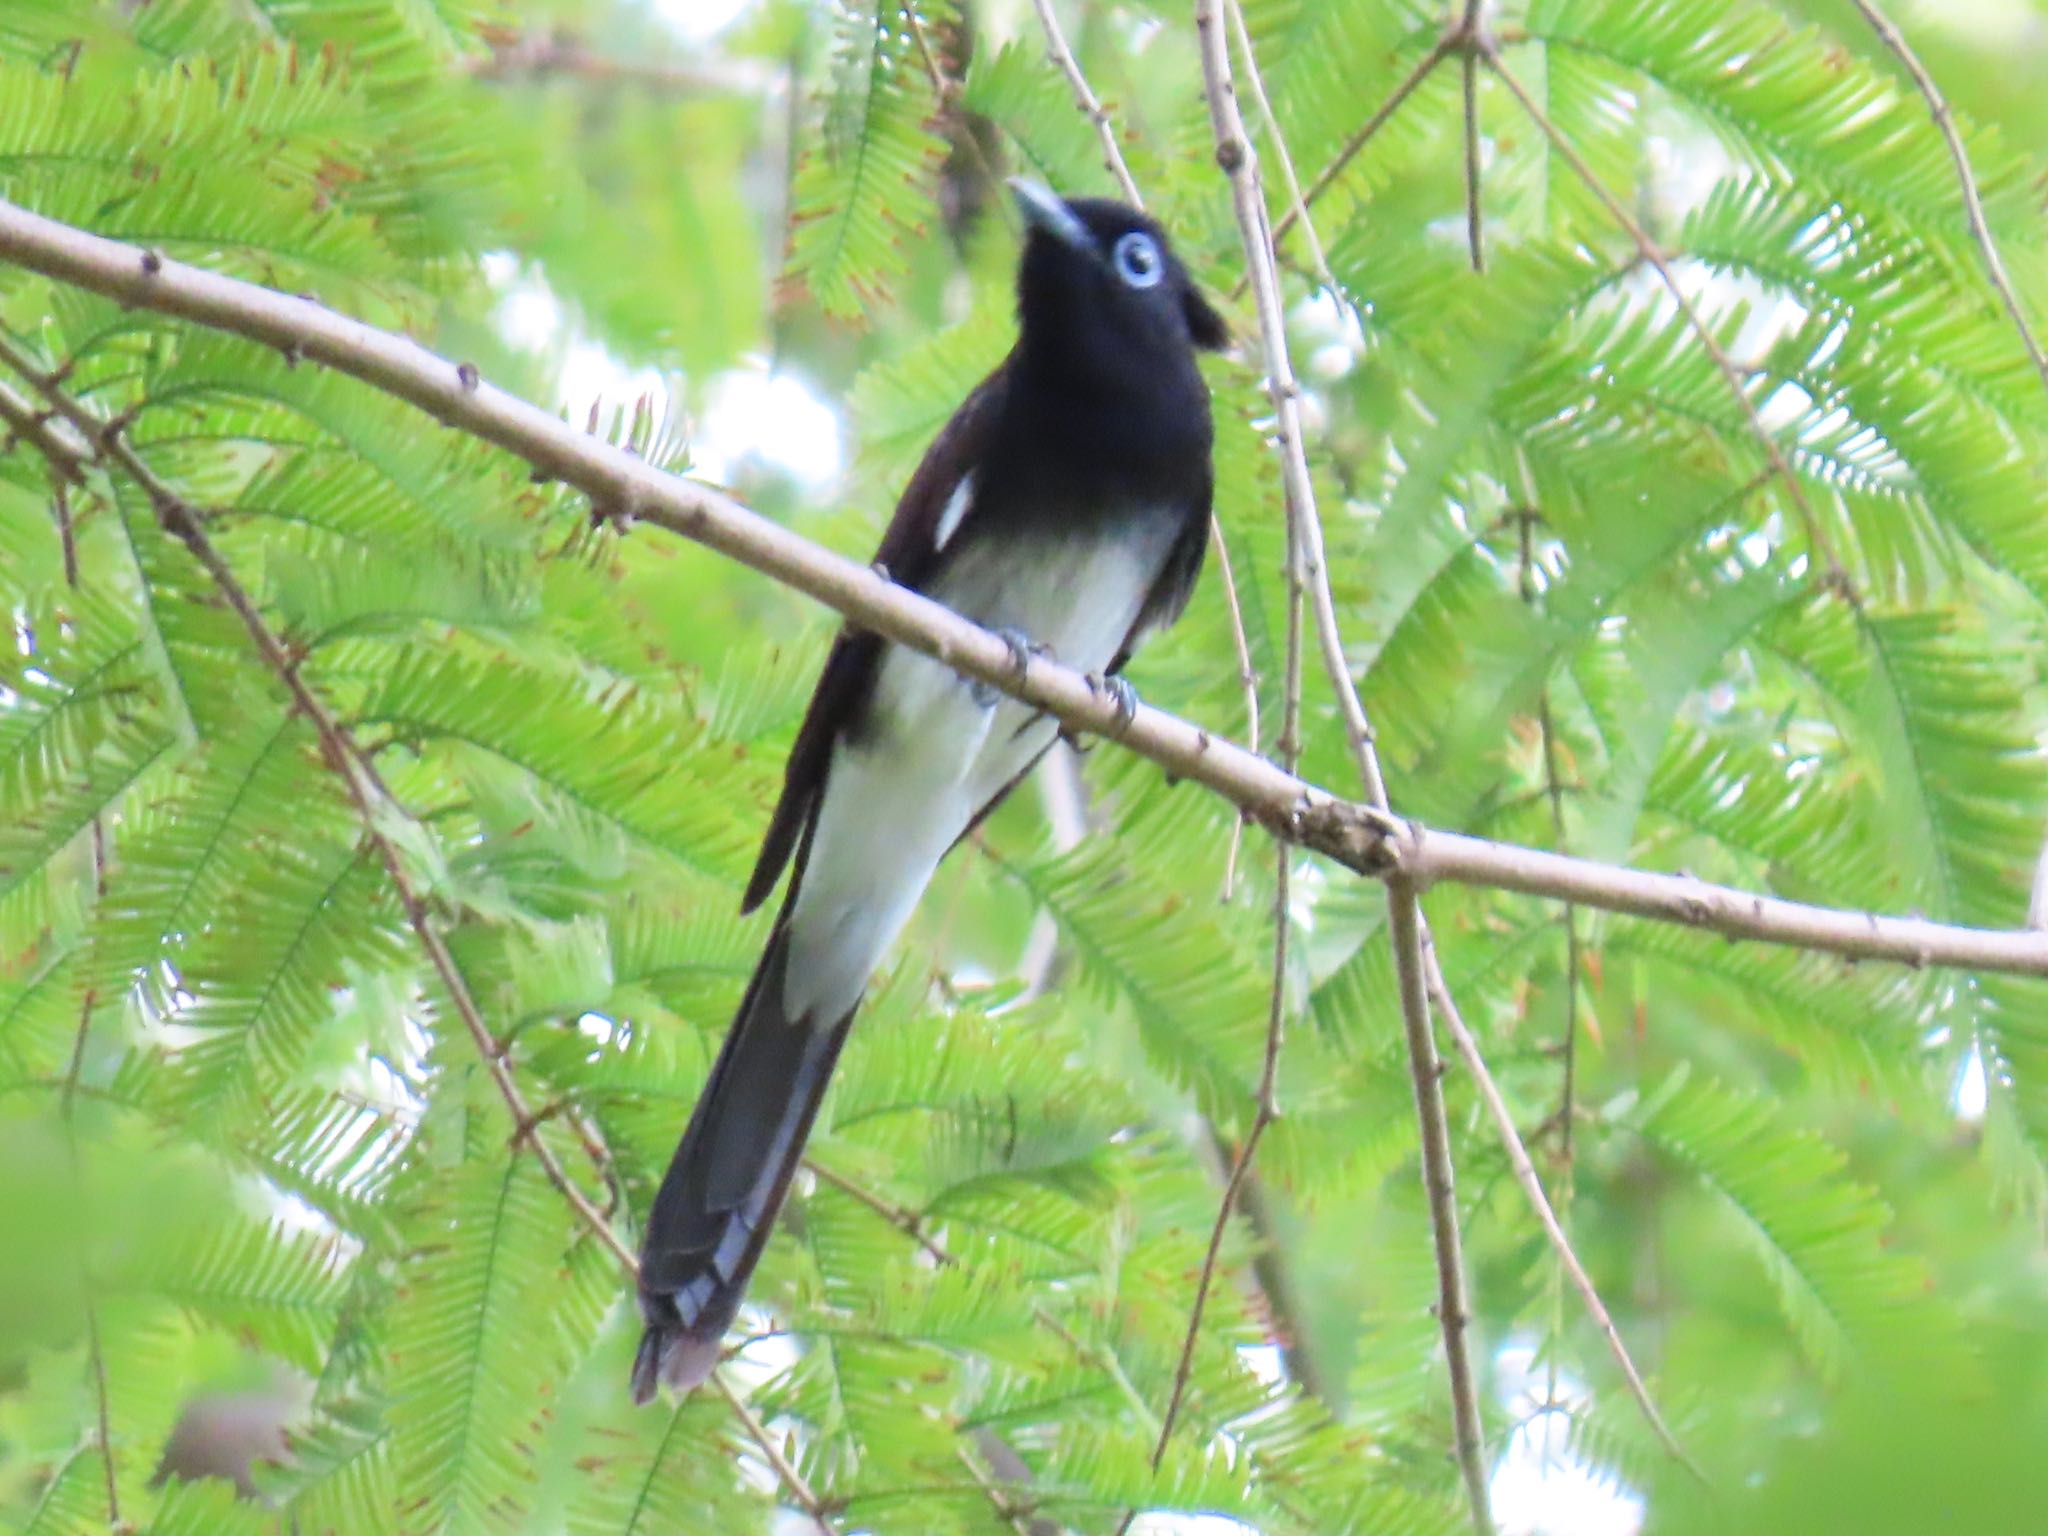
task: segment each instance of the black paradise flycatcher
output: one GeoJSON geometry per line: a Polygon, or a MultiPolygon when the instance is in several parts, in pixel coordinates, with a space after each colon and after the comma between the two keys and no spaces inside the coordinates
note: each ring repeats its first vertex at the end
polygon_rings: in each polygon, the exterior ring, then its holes
{"type": "MultiPolygon", "coordinates": [[[[832,648],[787,762],[784,787],[742,902],[752,912],[794,864],[782,910],[649,1215],[638,1286],[646,1331],[631,1374],[635,1401],[649,1401],[661,1382],[685,1391],[709,1376],[780,1206],[871,972],[907,920],[944,855],[1018,784],[1058,738],[1054,719],[869,633],[845,633],[832,648]]],[[[1145,214],[1109,200],[1063,200],[1035,183],[1012,182],[1027,228],[1018,277],[1019,339],[1006,360],[975,389],[938,435],[907,486],[875,557],[893,578],[1009,638],[1021,661],[1032,647],[1104,680],[1128,709],[1135,703],[1119,672],[1146,636],[1177,618],[1192,592],[1205,550],[1212,492],[1210,403],[1194,351],[1224,346],[1227,330],[1145,214]]]]}

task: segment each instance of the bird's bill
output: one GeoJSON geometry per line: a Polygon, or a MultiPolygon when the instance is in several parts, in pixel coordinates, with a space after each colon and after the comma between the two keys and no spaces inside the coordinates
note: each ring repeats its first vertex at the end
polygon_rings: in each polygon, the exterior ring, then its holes
{"type": "Polygon", "coordinates": [[[1041,183],[1019,177],[1010,179],[1008,184],[1027,227],[1041,231],[1065,244],[1080,250],[1094,250],[1094,242],[1089,230],[1060,197],[1041,183]]]}

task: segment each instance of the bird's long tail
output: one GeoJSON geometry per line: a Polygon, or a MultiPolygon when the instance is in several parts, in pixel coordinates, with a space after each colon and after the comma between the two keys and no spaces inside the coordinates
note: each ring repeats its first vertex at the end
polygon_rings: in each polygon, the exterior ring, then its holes
{"type": "Polygon", "coordinates": [[[790,914],[786,908],[768,943],[653,1205],[643,1245],[638,1298],[647,1327],[632,1371],[632,1395],[637,1403],[649,1402],[661,1383],[686,1391],[709,1376],[793,1175],[855,1011],[851,1006],[830,1020],[786,1017],[785,981],[790,959],[790,914]]]}

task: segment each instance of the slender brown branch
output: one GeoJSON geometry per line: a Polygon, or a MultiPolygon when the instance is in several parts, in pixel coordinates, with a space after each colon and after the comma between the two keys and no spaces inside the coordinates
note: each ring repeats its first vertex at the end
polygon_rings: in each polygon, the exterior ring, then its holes
{"type": "MultiPolygon", "coordinates": [[[[2048,358],[2027,320],[1988,223],[1977,183],[1950,105],[1929,72],[1892,21],[1870,0],[1851,0],[1887,48],[1898,58],[1921,94],[1953,161],[1970,228],[1991,282],[2037,374],[2048,388],[2048,358]]],[[[2034,870],[2027,921],[2032,928],[2048,930],[2048,844],[2044,845],[2034,870]]]]}
{"type": "MultiPolygon", "coordinates": [[[[99,422],[8,340],[0,336],[0,362],[29,379],[96,449],[144,492],[164,526],[184,543],[242,622],[260,655],[316,730],[325,759],[342,780],[361,817],[365,836],[383,863],[416,938],[448,994],[514,1120],[514,1148],[523,1141],[586,1228],[608,1248],[628,1274],[638,1274],[637,1259],[537,1132],[539,1120],[529,1105],[497,1040],[493,1037],[407,869],[398,846],[383,829],[387,817],[407,815],[386,793],[347,731],[303,680],[294,661],[207,535],[197,512],[162,481],[110,424],[99,422]]],[[[819,1500],[721,1376],[717,1388],[792,1495],[825,1533],[833,1530],[819,1500]]]]}
{"type": "MultiPolygon", "coordinates": [[[[963,88],[959,80],[948,71],[930,37],[925,22],[914,5],[905,5],[900,12],[907,24],[941,109],[953,117],[958,128],[958,142],[964,145],[985,181],[991,186],[999,186],[1000,178],[980,140],[962,114],[961,103],[963,88]]],[[[1000,216],[1014,228],[1018,218],[1008,199],[998,197],[995,202],[1000,216]]]]}
{"type": "MultiPolygon", "coordinates": [[[[77,1279],[87,1335],[88,1355],[94,1390],[97,1436],[101,1453],[109,1530],[124,1531],[115,1458],[107,1374],[93,1280],[82,1255],[78,1262],[77,1279]]],[[[60,1116],[64,1127],[72,1180],[82,1188],[83,1181],[74,1111],[98,989],[89,985],[84,990],[73,1046],[60,1096],[60,1116]]]]}
{"type": "MultiPolygon", "coordinates": [[[[1235,1157],[1219,1201],[1183,1336],[1172,1386],[1150,1459],[1154,1472],[1160,1467],[1189,1384],[1195,1348],[1230,1221],[1266,1130],[1278,1115],[1277,1075],[1285,1028],[1290,937],[1291,847],[1284,838],[1275,838],[1274,944],[1266,1035],[1253,1118],[1235,1157]]],[[[1282,719],[1277,745],[1282,766],[1292,773],[1299,755],[1303,623],[1303,576],[1302,543],[1295,505],[1290,498],[1287,511],[1287,617],[1282,719]]]]}
{"type": "Polygon", "coordinates": [[[916,1213],[890,1202],[810,1156],[803,1158],[803,1167],[821,1181],[846,1194],[907,1236],[941,1267],[953,1267],[957,1261],[954,1256],[926,1233],[922,1219],[916,1213]]]}
{"type": "Polygon", "coordinates": [[[1465,1339],[1470,1318],[1456,1215],[1454,1169],[1441,1090],[1443,1068],[1431,1027],[1423,935],[1425,930],[1418,896],[1413,884],[1398,879],[1388,884],[1389,920],[1421,1134],[1421,1170],[1432,1223],[1438,1275],[1437,1319],[1446,1342],[1446,1368],[1450,1379],[1455,1447],[1475,1530],[1485,1536],[1493,1530],[1478,1390],[1465,1339]]]}
{"type": "Polygon", "coordinates": [[[1492,1118],[1517,1183],[1522,1187],[1560,1262],[1581,1297],[1592,1320],[1603,1335],[1630,1390],[1654,1433],[1675,1460],[1704,1483],[1706,1477],[1688,1456],[1662,1418],[1590,1276],[1586,1272],[1549,1201],[1509,1109],[1492,1076],[1477,1043],[1452,1000],[1432,945],[1424,956],[1430,995],[1492,1118]]]}
{"type": "MultiPolygon", "coordinates": [[[[1255,755],[1260,749],[1260,711],[1257,674],[1254,668],[1235,574],[1220,518],[1212,512],[1210,523],[1210,541],[1222,586],[1246,713],[1246,745],[1255,755]]],[[[1237,857],[1242,840],[1243,817],[1233,819],[1226,856],[1221,900],[1227,904],[1234,895],[1237,857]]]]}
{"type": "Polygon", "coordinates": [[[1046,38],[1048,54],[1067,79],[1078,107],[1094,126],[1100,144],[1104,162],[1128,202],[1135,207],[1143,207],[1142,196],[1122,152],[1113,120],[1091,87],[1061,28],[1052,0],[1032,0],[1046,38]]]}
{"type": "Polygon", "coordinates": [[[829,1517],[827,1505],[816,1493],[802,1473],[784,1454],[781,1448],[742,1396],[731,1384],[723,1370],[714,1370],[710,1379],[715,1390],[773,1471],[777,1479],[796,1501],[823,1536],[834,1536],[835,1529],[829,1517]]]}
{"type": "Polygon", "coordinates": [[[316,730],[325,759],[342,780],[361,817],[365,835],[385,867],[420,946],[439,977],[513,1117],[518,1136],[529,1141],[545,1172],[596,1235],[630,1268],[634,1258],[544,1142],[532,1133],[536,1121],[496,1039],[492,1036],[409,873],[398,846],[382,828],[388,813],[405,813],[387,798],[347,731],[301,677],[298,666],[207,535],[197,512],[170,488],[110,424],[99,421],[60,388],[56,380],[6,338],[0,336],[0,362],[29,380],[105,459],[118,468],[144,492],[163,525],[188,548],[248,632],[260,656],[316,730]]]}
{"type": "Polygon", "coordinates": [[[1634,244],[1641,259],[1654,270],[1688,326],[1726,382],[1754,438],[1787,491],[1816,557],[1827,565],[1824,581],[1851,602],[1858,602],[1856,592],[1777,438],[1766,426],[1738,368],[1712,332],[1698,308],[1680,284],[1668,260],[1643,227],[1601,179],[1549,115],[1508,68],[1495,45],[1483,41],[1479,51],[1495,75],[1500,78],[1575,175],[1634,244]]]}
{"type": "MultiPolygon", "coordinates": [[[[1195,18],[1218,162],[1228,177],[1262,332],[1269,393],[1274,409],[1288,511],[1290,595],[1298,606],[1304,579],[1312,585],[1320,650],[1363,784],[1375,809],[1387,812],[1387,790],[1366,712],[1349,672],[1335,608],[1300,415],[1300,392],[1289,357],[1273,230],[1268,223],[1256,156],[1237,104],[1228,48],[1216,16],[1216,0],[1195,0],[1195,18]]],[[[1397,967],[1403,974],[1402,999],[1439,1278],[1439,1322],[1445,1348],[1456,1451],[1476,1532],[1493,1530],[1477,1389],[1469,1354],[1469,1321],[1442,1086],[1420,969],[1421,914],[1414,886],[1397,876],[1387,884],[1397,967]]],[[[1274,1023],[1269,1029],[1267,1074],[1247,1153],[1270,1115],[1269,1087],[1278,1040],[1278,989],[1274,1023]]],[[[1239,1180],[1250,1159],[1242,1153],[1232,1178],[1239,1180]]],[[[1283,921],[1275,948],[1285,943],[1283,921]]]]}
{"type": "MultiPolygon", "coordinates": [[[[67,586],[76,590],[80,579],[75,523],[70,500],[71,491],[85,484],[84,466],[89,457],[53,430],[50,417],[30,404],[5,383],[0,381],[0,424],[6,427],[6,442],[0,442],[0,452],[5,452],[16,442],[26,443],[40,453],[50,467],[52,514],[59,535],[62,563],[67,586]]],[[[101,823],[94,818],[95,840],[104,838],[101,823]]]]}
{"type": "Polygon", "coordinates": [[[1314,203],[1344,171],[1376,134],[1457,45],[1455,36],[1448,33],[1438,39],[1365,122],[1351,134],[1330,161],[1308,186],[1296,207],[1290,209],[1274,226],[1273,238],[1277,248],[1298,221],[1297,214],[1314,203]]]}
{"type": "Polygon", "coordinates": [[[1337,287],[1319,237],[1307,214],[1306,202],[1280,125],[1269,98],[1240,0],[1227,0],[1226,7],[1244,77],[1266,132],[1267,141],[1280,174],[1287,201],[1285,216],[1290,223],[1301,223],[1309,248],[1311,265],[1319,280],[1332,292],[1337,287]]]}
{"type": "Polygon", "coordinates": [[[4,451],[18,441],[36,449],[50,465],[54,477],[60,483],[76,486],[84,484],[83,466],[87,453],[65,440],[53,427],[50,413],[39,410],[4,383],[0,383],[0,425],[5,427],[6,443],[0,443],[0,451],[4,451]]]}
{"type": "MultiPolygon", "coordinates": [[[[1250,819],[1359,874],[1379,879],[1405,873],[1421,886],[1449,880],[1856,958],[2048,976],[2048,932],[1988,930],[1790,902],[1728,887],[1430,829],[1331,794],[1228,740],[1146,705],[1130,721],[1077,672],[1037,658],[1020,675],[1006,642],[941,606],[783,529],[707,486],[666,474],[477,378],[474,371],[312,302],[212,273],[50,220],[0,200],[0,259],[124,302],[223,330],[343,372],[586,492],[600,508],[662,527],[818,600],[859,625],[1046,711],[1076,731],[1103,736],[1236,804],[1250,819]]],[[[1306,520],[1309,594],[1330,661],[1316,525],[1306,520]]],[[[1357,746],[1371,747],[1370,728],[1353,712],[1340,671],[1346,722],[1357,746]]]]}
{"type": "Polygon", "coordinates": [[[2026,319],[1991,232],[1975,178],[1951,108],[1931,76],[1898,29],[1871,0],[1851,0],[1887,48],[1900,60],[1922,95],[1954,163],[1972,234],[1981,252],[1988,275],[2037,373],[2048,388],[2048,358],[2026,319]]]}
{"type": "Polygon", "coordinates": [[[988,1471],[984,1469],[964,1444],[956,1449],[959,1459],[998,1515],[1019,1536],[1035,1536],[1028,1510],[1015,1504],[1008,1493],[988,1471]]]}
{"type": "MultiPolygon", "coordinates": [[[[1560,1160],[1565,1176],[1565,1206],[1569,1207],[1573,1179],[1578,1011],[1582,974],[1582,963],[1577,906],[1565,902],[1562,913],[1566,939],[1566,979],[1563,1018],[1560,1103],[1557,1116],[1560,1127],[1560,1160]]],[[[1559,852],[1569,852],[1556,726],[1548,682],[1538,694],[1538,721],[1543,788],[1549,808],[1555,845],[1559,852]]],[[[1517,450],[1518,490],[1522,503],[1518,513],[1518,585],[1522,601],[1534,609],[1542,604],[1534,577],[1533,532],[1538,517],[1533,482],[1525,457],[1517,450]]]]}
{"type": "Polygon", "coordinates": [[[1481,197],[1481,178],[1477,91],[1477,60],[1473,51],[1467,48],[1461,59],[1464,136],[1466,227],[1470,266],[1475,273],[1485,271],[1481,197]]]}

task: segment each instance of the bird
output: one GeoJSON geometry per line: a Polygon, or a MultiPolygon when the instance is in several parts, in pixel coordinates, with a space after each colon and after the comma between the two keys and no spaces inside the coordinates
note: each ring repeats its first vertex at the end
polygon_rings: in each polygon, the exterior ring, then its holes
{"type": "MultiPolygon", "coordinates": [[[[1060,734],[1056,719],[909,649],[850,628],[833,643],[787,760],[783,786],[742,901],[743,913],[762,906],[788,868],[789,884],[761,956],[648,1215],[637,1285],[645,1331],[630,1376],[634,1401],[648,1403],[663,1385],[686,1393],[710,1376],[788,1188],[870,976],[910,916],[941,860],[1025,778],[1060,734]]],[[[1088,674],[1127,717],[1137,704],[1120,671],[1146,637],[1176,620],[1189,601],[1206,552],[1213,488],[1211,406],[1197,353],[1226,348],[1230,333],[1151,217],[1114,200],[1064,197],[1021,178],[1010,183],[1024,230],[1016,283],[1018,336],[1011,350],[942,427],[906,486],[874,558],[887,576],[1003,636],[1020,671],[1038,653],[1088,674]]]]}

